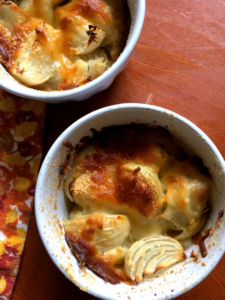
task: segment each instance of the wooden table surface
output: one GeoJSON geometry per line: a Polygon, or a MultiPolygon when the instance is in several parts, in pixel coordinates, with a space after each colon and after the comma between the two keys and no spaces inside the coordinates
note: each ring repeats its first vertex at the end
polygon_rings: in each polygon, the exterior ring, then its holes
{"type": "MultiPolygon", "coordinates": [[[[125,70],[119,75],[109,89],[96,95],[85,102],[73,102],[47,106],[47,114],[45,127],[44,150],[44,157],[57,137],[72,123],[84,115],[99,108],[115,104],[136,102],[157,105],[174,111],[189,119],[202,129],[212,140],[225,158],[225,0],[147,0],[146,18],[140,39],[125,70]]],[[[19,273],[12,296],[11,300],[73,300],[78,299],[91,300],[95,298],[81,291],[61,274],[49,257],[43,246],[37,230],[34,213],[33,212],[31,219],[19,273]]],[[[178,298],[180,300],[225,300],[225,255],[212,273],[201,283],[197,287],[178,298]]]]}

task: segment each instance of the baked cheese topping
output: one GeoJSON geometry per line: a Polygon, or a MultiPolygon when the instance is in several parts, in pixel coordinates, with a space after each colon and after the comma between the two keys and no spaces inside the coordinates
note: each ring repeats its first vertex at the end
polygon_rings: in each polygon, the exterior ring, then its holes
{"type": "Polygon", "coordinates": [[[76,256],[81,265],[86,264],[106,280],[112,283],[117,283],[121,281],[130,281],[138,283],[143,280],[152,276],[159,271],[187,258],[182,247],[178,240],[190,239],[203,225],[208,207],[207,200],[211,183],[209,172],[202,164],[201,160],[197,158],[186,157],[185,153],[180,149],[168,131],[161,127],[151,128],[145,125],[130,124],[132,125],[114,126],[105,128],[100,132],[94,132],[93,137],[84,139],[79,151],[74,153],[66,178],[65,191],[68,198],[76,204],[70,216],[70,220],[64,222],[66,240],[72,251],[76,256]]]}
{"type": "Polygon", "coordinates": [[[70,0],[66,5],[64,0],[21,0],[17,5],[12,2],[4,1],[0,3],[0,61],[12,76],[26,86],[45,91],[60,90],[67,90],[80,86],[89,82],[103,74],[116,60],[121,53],[125,45],[127,39],[130,23],[129,11],[125,0],[120,1],[106,0],[70,0]]]}

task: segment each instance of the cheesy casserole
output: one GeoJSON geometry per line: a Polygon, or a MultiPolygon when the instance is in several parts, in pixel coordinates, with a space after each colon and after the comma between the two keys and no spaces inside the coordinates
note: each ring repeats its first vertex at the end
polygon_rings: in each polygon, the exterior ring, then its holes
{"type": "Polygon", "coordinates": [[[125,0],[118,1],[108,0],[20,0],[15,3],[5,0],[0,2],[0,62],[13,77],[26,86],[45,91],[62,90],[66,90],[78,87],[91,81],[105,72],[116,60],[121,53],[127,40],[130,23],[129,9],[125,0]]]}
{"type": "Polygon", "coordinates": [[[186,255],[181,244],[183,240],[189,239],[200,230],[207,216],[208,204],[207,200],[211,184],[210,174],[198,158],[187,157],[183,150],[176,143],[168,131],[162,127],[152,128],[145,125],[133,124],[104,128],[99,132],[93,131],[93,136],[82,140],[82,145],[75,150],[69,142],[64,143],[70,150],[70,154],[74,153],[68,165],[62,168],[69,170],[66,175],[65,192],[67,197],[76,204],[70,215],[70,220],[63,221],[66,241],[79,262],[81,266],[87,265],[107,281],[114,283],[130,281],[138,283],[164,269],[185,259],[186,255]]]}

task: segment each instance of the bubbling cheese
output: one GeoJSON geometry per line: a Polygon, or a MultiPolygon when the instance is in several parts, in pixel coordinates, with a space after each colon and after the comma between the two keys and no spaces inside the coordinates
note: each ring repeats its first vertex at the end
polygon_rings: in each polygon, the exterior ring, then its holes
{"type": "Polygon", "coordinates": [[[178,146],[168,131],[161,127],[151,128],[145,125],[132,124],[105,128],[100,132],[94,132],[93,137],[85,139],[86,141],[74,155],[70,163],[71,170],[66,174],[65,192],[68,198],[76,204],[71,214],[71,220],[63,221],[68,244],[80,263],[83,264],[80,253],[84,251],[90,259],[84,262],[107,281],[114,283],[125,281],[139,282],[172,265],[185,259],[186,257],[181,244],[177,241],[192,237],[202,227],[208,208],[208,197],[211,181],[208,171],[202,164],[200,160],[195,158],[188,158],[178,146]],[[89,218],[100,221],[90,224],[89,218]],[[90,231],[92,235],[91,239],[87,236],[86,231],[90,231]],[[98,256],[98,271],[94,261],[98,256]],[[169,236],[172,230],[174,238],[169,236]],[[87,245],[91,246],[95,248],[88,248],[87,245]],[[83,246],[79,246],[82,240],[83,246]],[[113,273],[116,277],[112,278],[113,273]]]}
{"type": "Polygon", "coordinates": [[[119,1],[87,0],[71,0],[66,4],[61,0],[50,1],[48,0],[21,0],[18,4],[8,1],[2,1],[0,4],[0,62],[12,76],[20,82],[29,87],[47,91],[58,90],[66,90],[78,87],[89,82],[98,77],[110,68],[120,55],[125,45],[128,35],[130,20],[129,10],[127,6],[126,0],[119,1]]]}

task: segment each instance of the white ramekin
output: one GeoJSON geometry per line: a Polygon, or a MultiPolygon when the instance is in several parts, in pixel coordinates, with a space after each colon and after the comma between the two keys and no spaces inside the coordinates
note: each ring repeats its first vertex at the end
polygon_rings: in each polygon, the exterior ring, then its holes
{"type": "Polygon", "coordinates": [[[0,65],[0,88],[10,92],[10,93],[18,95],[23,97],[42,101],[50,103],[58,103],[66,101],[81,101],[86,99],[90,97],[96,93],[104,90],[110,86],[117,75],[124,69],[127,64],[140,35],[144,20],[145,12],[145,0],[127,0],[130,11],[131,17],[131,26],[129,35],[128,40],[126,46],[121,54],[117,60],[106,72],[96,79],[89,83],[80,87],[71,90],[65,91],[44,92],[29,88],[21,84],[17,81],[0,65]]]}
{"type": "Polygon", "coordinates": [[[73,145],[77,144],[82,137],[91,134],[90,129],[94,128],[98,130],[105,126],[127,124],[132,122],[149,124],[151,126],[161,126],[166,127],[185,150],[202,158],[205,165],[213,175],[213,183],[210,195],[212,206],[209,219],[203,229],[214,227],[220,210],[225,208],[225,163],[217,148],[204,132],[187,119],[175,113],[159,107],[140,104],[122,104],[104,108],[91,113],[78,120],[62,133],[52,146],[42,164],[37,183],[35,199],[35,210],[38,229],[45,248],[56,265],[67,277],[83,290],[97,297],[108,300],[123,299],[137,300],[144,299],[172,299],[191,289],[205,278],[213,269],[222,257],[225,247],[225,231],[219,227],[215,229],[215,233],[205,240],[208,251],[208,256],[202,260],[205,264],[193,262],[190,256],[192,250],[198,251],[198,246],[193,245],[186,250],[187,260],[173,267],[163,276],[142,283],[137,286],[130,286],[123,283],[114,285],[105,282],[88,269],[85,275],[81,271],[75,258],[66,244],[63,233],[62,218],[68,219],[71,208],[65,198],[62,190],[58,189],[59,177],[58,179],[59,166],[65,158],[67,150],[62,144],[65,140],[70,141],[73,145]]]}

